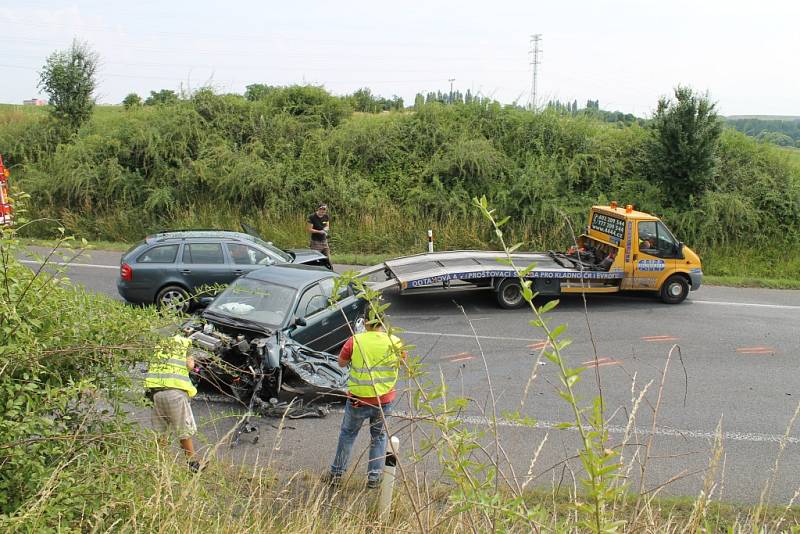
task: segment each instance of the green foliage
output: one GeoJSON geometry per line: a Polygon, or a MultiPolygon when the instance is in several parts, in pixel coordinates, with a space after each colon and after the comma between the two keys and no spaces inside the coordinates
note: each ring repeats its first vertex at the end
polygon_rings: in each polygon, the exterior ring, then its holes
{"type": "Polygon", "coordinates": [[[711,185],[714,173],[716,149],[722,129],[722,124],[715,110],[715,104],[711,103],[707,96],[698,96],[688,87],[677,87],[674,92],[675,100],[661,98],[651,124],[653,134],[648,144],[648,170],[652,179],[663,185],[666,195],[667,206],[686,206],[691,204],[693,199],[700,197],[711,185]]]}
{"type": "Polygon", "coordinates": [[[244,97],[249,101],[255,101],[260,100],[264,98],[271,92],[275,89],[275,87],[263,84],[251,84],[246,86],[244,97]]]}
{"type": "Polygon", "coordinates": [[[509,216],[498,221],[495,209],[490,208],[486,196],[473,198],[473,204],[491,224],[505,254],[504,261],[514,269],[522,287],[522,295],[536,318],[530,322],[533,327],[541,328],[547,340],[541,353],[558,368],[561,387],[558,394],[568,405],[573,414],[573,421],[559,425],[563,429],[574,428],[580,435],[582,446],[578,453],[585,474],[579,480],[584,492],[583,497],[574,502],[574,507],[579,516],[578,526],[581,530],[598,533],[615,532],[623,528],[626,522],[614,518],[613,504],[625,496],[625,486],[622,482],[621,466],[618,453],[610,448],[602,394],[595,398],[590,407],[582,406],[574,389],[586,368],[569,368],[562,352],[572,341],[562,336],[567,330],[567,325],[563,324],[551,327],[544,316],[557,306],[558,301],[551,301],[539,307],[534,304],[535,293],[531,290],[531,280],[524,275],[536,266],[531,264],[522,270],[513,263],[511,254],[519,245],[507,246],[502,228],[508,222],[509,216]]]}
{"type": "Polygon", "coordinates": [[[796,143],[794,139],[785,133],[762,131],[755,137],[760,141],[774,144],[779,146],[788,147],[794,147],[796,143]]]}
{"type": "Polygon", "coordinates": [[[143,101],[139,95],[135,93],[130,93],[123,99],[122,104],[126,110],[137,109],[143,105],[143,101]]]}
{"type": "Polygon", "coordinates": [[[301,86],[295,85],[270,92],[263,100],[267,105],[275,111],[306,119],[311,119],[314,123],[326,128],[337,126],[352,110],[345,101],[331,96],[322,87],[314,86],[301,86]]]}
{"type": "MultiPolygon", "coordinates": [[[[0,424],[0,518],[23,516],[33,511],[26,505],[36,501],[41,494],[50,495],[48,506],[36,512],[35,531],[78,520],[82,515],[103,508],[106,498],[94,485],[92,470],[123,450],[125,442],[117,437],[128,428],[120,404],[130,401],[127,392],[131,386],[130,369],[135,361],[146,361],[155,337],[152,329],[159,321],[152,311],[134,309],[106,298],[94,296],[72,286],[59,267],[51,265],[33,270],[19,263],[20,245],[15,228],[3,227],[0,231],[0,402],[4,415],[0,424]]],[[[47,257],[37,258],[44,263],[57,259],[64,262],[83,248],[63,249],[72,239],[65,236],[47,257]]],[[[17,201],[17,224],[25,224],[23,208],[17,201]]]]}
{"type": "Polygon", "coordinates": [[[173,105],[178,103],[179,99],[177,94],[175,91],[167,89],[162,89],[158,91],[151,91],[149,97],[144,101],[144,105],[150,106],[159,105],[173,105]]]}
{"type": "MultiPolygon", "coordinates": [[[[463,104],[419,103],[413,112],[352,113],[352,97],[335,98],[319,87],[253,87],[248,96],[218,95],[204,88],[187,100],[173,99],[173,105],[96,114],[75,136],[41,114],[0,114],[0,151],[14,168],[14,180],[32,193],[36,214],[61,217],[69,231],[95,238],[135,242],[147,231],[186,225],[237,228],[242,219],[252,220],[272,239],[290,246],[306,246],[308,237],[302,232],[303,218],[321,198],[329,203],[336,226],[332,247],[337,252],[365,254],[424,251],[426,230],[433,229],[437,248],[491,247],[491,235],[467,217],[470,197],[484,194],[513,219],[506,230],[513,239],[533,249],[562,247],[569,239],[564,213],[575,227],[583,227],[589,205],[617,200],[660,215],[682,241],[705,248],[722,243],[768,241],[792,242],[799,238],[800,157],[727,129],[716,142],[711,170],[695,166],[688,134],[679,144],[690,153],[677,174],[703,180],[703,188],[683,189],[684,201],[669,193],[661,168],[654,161],[665,163],[655,130],[635,124],[620,128],[588,113],[564,114],[554,109],[534,113],[478,99],[463,104]]],[[[27,229],[28,234],[45,235],[41,229],[27,229]]]]}
{"type": "Polygon", "coordinates": [[[361,88],[355,92],[348,98],[354,110],[358,112],[376,113],[381,111],[398,110],[403,110],[403,99],[395,95],[390,99],[372,95],[370,88],[361,88]]]}
{"type": "Polygon", "coordinates": [[[40,78],[38,87],[48,94],[53,116],[67,124],[75,131],[90,118],[94,105],[93,94],[96,88],[96,75],[99,59],[98,55],[85,43],[74,40],[69,49],[55,52],[49,56],[39,74],[40,78]]]}

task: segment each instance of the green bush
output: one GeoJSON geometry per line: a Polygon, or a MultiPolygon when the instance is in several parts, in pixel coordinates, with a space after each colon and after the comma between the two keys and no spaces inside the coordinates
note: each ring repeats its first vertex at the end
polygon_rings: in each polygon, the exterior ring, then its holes
{"type": "MultiPolygon", "coordinates": [[[[37,271],[17,262],[19,242],[14,231],[4,227],[0,233],[0,395],[3,417],[0,421],[0,522],[26,516],[32,531],[54,529],[60,524],[68,524],[103,507],[108,497],[107,490],[95,487],[93,470],[122,465],[122,457],[112,460],[127,445],[122,437],[129,427],[121,408],[122,402],[130,402],[131,370],[134,362],[148,359],[155,337],[152,328],[160,322],[153,312],[130,307],[104,297],[95,296],[73,287],[54,265],[37,271]],[[47,497],[47,507],[37,507],[36,503],[43,494],[47,497]]],[[[125,483],[125,476],[118,476],[118,483],[125,483]]]]}
{"type": "MultiPolygon", "coordinates": [[[[682,241],[704,247],[730,243],[795,242],[800,236],[797,223],[800,203],[800,161],[791,153],[726,129],[720,138],[710,165],[701,170],[710,176],[703,189],[681,192],[692,199],[677,205],[653,170],[654,131],[636,124],[620,127],[586,115],[569,116],[550,110],[537,114],[484,101],[453,105],[421,104],[413,112],[351,113],[350,98],[336,98],[319,87],[267,87],[257,96],[217,95],[206,88],[173,105],[97,114],[75,134],[65,134],[41,114],[6,115],[9,127],[0,129],[0,152],[12,167],[13,180],[32,193],[36,215],[61,218],[68,229],[91,238],[136,241],[146,232],[192,223],[204,227],[219,224],[237,227],[240,220],[251,220],[268,236],[288,246],[306,245],[302,219],[317,201],[326,200],[332,207],[335,250],[356,253],[419,251],[427,229],[436,229],[438,247],[489,246],[486,235],[463,221],[470,197],[484,194],[500,211],[512,217],[510,235],[538,248],[562,246],[567,238],[565,214],[576,227],[583,227],[588,206],[615,200],[664,217],[682,241]]],[[[43,235],[41,228],[27,233],[43,235]]]]}

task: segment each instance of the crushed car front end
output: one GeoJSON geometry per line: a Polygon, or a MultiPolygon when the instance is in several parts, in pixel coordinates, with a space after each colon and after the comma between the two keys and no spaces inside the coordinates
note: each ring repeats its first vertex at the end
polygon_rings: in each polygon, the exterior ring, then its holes
{"type": "Polygon", "coordinates": [[[246,404],[254,394],[267,402],[277,403],[282,390],[297,393],[310,393],[345,394],[348,371],[338,366],[337,356],[329,353],[316,351],[289,338],[284,331],[262,332],[238,330],[229,326],[193,319],[184,324],[182,328],[183,334],[193,341],[193,355],[197,363],[199,380],[213,391],[229,395],[246,404]]]}

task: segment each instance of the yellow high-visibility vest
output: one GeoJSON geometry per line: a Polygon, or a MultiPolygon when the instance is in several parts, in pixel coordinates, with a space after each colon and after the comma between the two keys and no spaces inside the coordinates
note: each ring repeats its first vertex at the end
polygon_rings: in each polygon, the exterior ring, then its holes
{"type": "Polygon", "coordinates": [[[197,390],[190,380],[189,371],[187,367],[187,352],[192,343],[190,339],[177,335],[160,343],[156,351],[155,357],[147,372],[144,383],[144,388],[167,388],[184,390],[192,397],[196,396],[197,390]]]}
{"type": "Polygon", "coordinates": [[[351,394],[358,397],[379,397],[391,391],[397,383],[400,358],[402,347],[402,341],[395,336],[390,336],[384,332],[371,331],[360,333],[354,336],[348,389],[351,394]]]}

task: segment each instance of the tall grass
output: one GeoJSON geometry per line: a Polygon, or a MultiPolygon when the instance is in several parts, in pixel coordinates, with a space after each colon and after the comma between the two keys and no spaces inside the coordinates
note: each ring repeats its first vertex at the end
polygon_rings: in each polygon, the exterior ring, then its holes
{"type": "MultiPolygon", "coordinates": [[[[75,469],[64,468],[63,475],[92,477],[96,491],[105,495],[105,504],[71,521],[59,523],[54,510],[60,505],[59,490],[64,481],[55,480],[49,491],[38,496],[17,516],[0,518],[0,527],[9,532],[39,532],[55,530],[82,532],[129,532],[133,533],[178,532],[189,534],[204,534],[217,532],[330,534],[391,532],[466,533],[491,531],[491,524],[484,520],[470,521],[449,503],[450,487],[444,484],[410,485],[425,499],[417,505],[397,488],[389,521],[382,521],[377,513],[376,492],[365,490],[362,480],[352,480],[336,491],[319,482],[319,474],[311,471],[281,471],[259,466],[245,467],[215,460],[198,476],[191,476],[182,460],[174,451],[161,449],[141,434],[130,433],[124,436],[129,442],[126,454],[120,455],[118,451],[75,469]],[[414,506],[423,512],[415,515],[414,506]]],[[[774,506],[766,507],[757,520],[752,507],[715,502],[708,503],[700,520],[701,532],[766,532],[789,531],[800,526],[800,509],[774,506]]],[[[692,514],[696,501],[689,498],[653,499],[646,507],[646,512],[626,528],[626,532],[689,532],[696,521],[692,514]]],[[[567,492],[540,488],[525,491],[525,500],[548,511],[538,528],[538,532],[569,532],[578,530],[577,523],[568,511],[574,496],[567,492]]],[[[532,532],[523,520],[509,524],[508,532],[532,532]]],[[[619,509],[623,514],[632,510],[628,504],[619,509]]]]}

